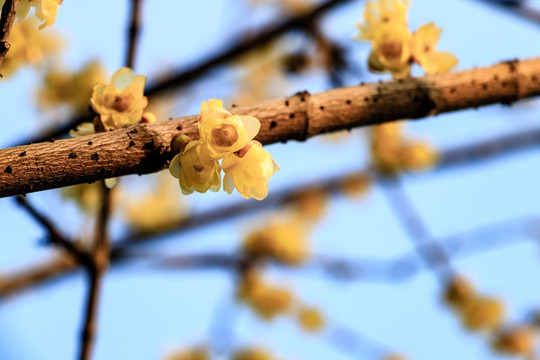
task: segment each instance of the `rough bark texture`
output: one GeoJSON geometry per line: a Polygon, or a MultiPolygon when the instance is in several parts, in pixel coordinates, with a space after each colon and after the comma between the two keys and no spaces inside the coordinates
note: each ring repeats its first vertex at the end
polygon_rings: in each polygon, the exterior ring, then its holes
{"type": "Polygon", "coordinates": [[[3,61],[9,50],[10,46],[9,41],[8,43],[10,33],[14,23],[16,15],[16,11],[19,1],[20,0],[6,0],[3,5],[1,10],[0,23],[0,68],[1,68],[3,61]]]}
{"type": "MultiPolygon", "coordinates": [[[[259,117],[262,129],[256,138],[264,144],[294,140],[304,140],[314,135],[408,118],[419,118],[446,112],[497,103],[510,104],[515,101],[540,94],[540,58],[508,61],[492,66],[449,74],[397,80],[335,89],[316,94],[299,93],[287,98],[259,103],[254,105],[234,108],[233,112],[259,117]]],[[[178,135],[187,134],[193,139],[198,139],[197,116],[190,116],[152,124],[140,124],[110,132],[75,138],[35,144],[0,150],[0,196],[4,197],[99,180],[123,175],[151,173],[163,169],[174,155],[171,150],[171,141],[178,135]]]]}

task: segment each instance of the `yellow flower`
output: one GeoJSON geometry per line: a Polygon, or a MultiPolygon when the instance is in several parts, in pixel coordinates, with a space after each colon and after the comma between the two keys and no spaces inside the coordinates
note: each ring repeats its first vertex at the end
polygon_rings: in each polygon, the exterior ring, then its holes
{"type": "Polygon", "coordinates": [[[164,358],[167,360],[210,360],[209,350],[204,347],[198,347],[183,349],[175,351],[169,354],[164,358]]]}
{"type": "Polygon", "coordinates": [[[390,23],[403,26],[407,26],[407,13],[410,2],[409,0],[380,0],[376,1],[371,1],[366,4],[364,15],[365,24],[356,24],[360,34],[357,36],[357,40],[371,40],[375,38],[375,35],[381,25],[390,23]]]}
{"type": "Polygon", "coordinates": [[[305,230],[297,223],[293,221],[287,222],[276,222],[267,226],[248,235],[243,244],[243,251],[248,254],[255,257],[265,257],[272,258],[288,265],[298,265],[308,259],[308,243],[305,236],[305,230]]]}
{"type": "Polygon", "coordinates": [[[258,347],[252,347],[248,348],[235,351],[232,357],[233,360],[272,360],[274,359],[270,353],[266,350],[258,347]]]}
{"type": "Polygon", "coordinates": [[[203,101],[201,108],[199,119],[199,129],[201,141],[208,147],[208,152],[213,159],[222,159],[227,155],[240,150],[247,145],[249,141],[253,139],[259,131],[260,127],[260,123],[258,119],[250,116],[240,116],[232,113],[223,108],[222,100],[210,99],[208,103],[203,101]]]}
{"type": "Polygon", "coordinates": [[[251,141],[246,147],[241,150],[239,154],[233,153],[224,158],[222,164],[223,170],[225,174],[224,179],[224,190],[231,194],[234,186],[243,198],[248,199],[252,197],[258,200],[262,200],[267,196],[268,190],[268,185],[267,178],[270,179],[273,174],[279,170],[279,166],[267,151],[265,151],[260,143],[256,141],[251,141]]]}
{"type": "Polygon", "coordinates": [[[412,35],[406,25],[392,23],[386,23],[381,25],[377,28],[372,41],[372,50],[368,60],[369,68],[374,71],[387,71],[392,73],[396,76],[405,76],[409,74],[411,63],[411,45],[412,35]]]}
{"type": "Polygon", "coordinates": [[[413,34],[412,41],[412,53],[415,61],[419,63],[427,74],[434,74],[445,73],[447,72],[458,64],[457,58],[450,52],[446,52],[436,51],[435,48],[439,41],[439,37],[442,31],[442,29],[436,27],[435,23],[431,22],[423,25],[413,34]]]}
{"type": "Polygon", "coordinates": [[[307,331],[316,332],[320,331],[324,328],[325,324],[325,320],[323,315],[317,308],[311,307],[302,307],[298,313],[298,321],[302,328],[307,331]]]}
{"type": "Polygon", "coordinates": [[[478,296],[465,303],[462,309],[460,309],[463,323],[466,327],[474,331],[487,330],[494,330],[501,325],[505,315],[504,304],[499,299],[491,297],[478,296]]]}
{"type": "Polygon", "coordinates": [[[426,170],[433,167],[437,162],[438,158],[438,154],[436,150],[428,142],[422,141],[415,141],[417,142],[406,143],[403,147],[401,157],[401,161],[405,169],[411,171],[421,171],[426,170]]]}
{"type": "Polygon", "coordinates": [[[91,61],[86,64],[83,69],[77,72],[71,72],[54,69],[48,71],[43,80],[42,85],[38,92],[38,105],[44,109],[51,109],[58,108],[61,104],[66,104],[76,111],[87,109],[94,86],[99,82],[104,81],[105,77],[104,70],[98,61],[91,61]]]}
{"type": "Polygon", "coordinates": [[[497,334],[493,342],[493,346],[496,352],[512,356],[525,356],[533,353],[536,347],[536,343],[535,339],[536,333],[532,327],[526,326],[520,326],[507,330],[497,334]]]}
{"type": "Polygon", "coordinates": [[[61,41],[59,36],[53,32],[40,32],[37,28],[35,19],[31,18],[20,21],[15,21],[9,38],[10,48],[5,58],[0,71],[4,77],[14,74],[22,65],[38,65],[49,55],[60,50],[62,46],[61,41]]]}
{"type": "Polygon", "coordinates": [[[276,316],[287,312],[293,304],[293,294],[286,288],[282,288],[266,282],[254,271],[241,278],[237,293],[237,297],[249,306],[261,317],[266,320],[271,320],[276,316]]]}
{"type": "Polygon", "coordinates": [[[99,115],[99,124],[105,130],[113,130],[127,125],[136,123],[141,120],[144,108],[147,106],[148,100],[143,94],[146,80],[146,76],[140,75],[135,75],[131,69],[124,67],[115,72],[112,77],[111,84],[98,83],[94,88],[92,96],[90,100],[93,108],[99,115]]]}
{"type": "Polygon", "coordinates": [[[221,168],[218,162],[210,157],[205,146],[199,141],[190,141],[182,151],[173,158],[170,164],[169,169],[172,175],[179,179],[180,186],[183,194],[190,194],[195,191],[203,193],[209,190],[216,192],[221,188],[221,168]]]}
{"type": "MultiPolygon", "coordinates": [[[[17,17],[22,20],[29,12],[32,7],[36,8],[35,9],[35,14],[37,18],[43,22],[38,29],[42,29],[48,26],[51,27],[55,23],[58,11],[58,6],[62,4],[62,0],[20,0],[19,4],[17,8],[17,17]]],[[[5,0],[0,0],[0,8],[5,2],[5,0]]]]}

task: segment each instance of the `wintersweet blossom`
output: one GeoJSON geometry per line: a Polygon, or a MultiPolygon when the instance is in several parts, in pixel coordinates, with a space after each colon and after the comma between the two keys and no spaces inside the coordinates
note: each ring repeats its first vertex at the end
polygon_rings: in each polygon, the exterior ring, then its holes
{"type": "Polygon", "coordinates": [[[201,141],[190,141],[182,151],[173,158],[170,164],[169,169],[172,175],[179,179],[181,190],[183,194],[190,194],[195,191],[203,193],[209,190],[216,192],[221,188],[221,167],[218,162],[210,157],[206,148],[201,141]]]}
{"type": "Polygon", "coordinates": [[[110,84],[98,83],[94,88],[92,96],[90,100],[92,105],[93,110],[99,114],[97,120],[96,127],[103,127],[104,130],[112,130],[141,121],[144,108],[149,104],[145,95],[144,97],[144,89],[146,81],[146,76],[140,75],[135,75],[131,69],[124,67],[115,72],[112,77],[110,84]]]}
{"type": "Polygon", "coordinates": [[[411,58],[411,43],[412,35],[407,26],[401,24],[391,23],[386,23],[379,26],[373,37],[372,44],[372,50],[368,62],[370,69],[376,71],[389,71],[396,75],[406,75],[410,72],[411,58]]]}
{"type": "Polygon", "coordinates": [[[210,156],[214,159],[221,159],[228,155],[241,149],[248,144],[248,142],[254,138],[260,129],[260,124],[259,120],[251,116],[236,115],[223,108],[223,104],[221,100],[215,99],[210,99],[208,103],[203,101],[198,122],[201,141],[207,146],[210,156]]]}
{"type": "Polygon", "coordinates": [[[426,74],[432,74],[445,73],[447,72],[458,64],[457,58],[451,52],[436,51],[435,48],[439,41],[440,34],[442,33],[442,29],[436,27],[435,23],[431,22],[423,25],[413,34],[412,51],[414,59],[417,62],[421,65],[426,74]]]}
{"type": "Polygon", "coordinates": [[[381,25],[390,23],[405,26],[407,26],[407,13],[410,2],[409,0],[380,0],[378,1],[371,1],[366,4],[363,16],[364,18],[365,24],[356,23],[356,25],[359,31],[359,35],[355,38],[358,40],[373,40],[381,25]]]}
{"type": "Polygon", "coordinates": [[[279,170],[279,166],[269,153],[265,150],[258,141],[252,141],[238,153],[233,153],[224,158],[222,163],[222,167],[225,174],[223,181],[224,190],[230,194],[235,187],[242,197],[248,199],[252,197],[258,200],[262,200],[267,196],[268,190],[268,185],[267,178],[270,179],[273,174],[279,170]]]}

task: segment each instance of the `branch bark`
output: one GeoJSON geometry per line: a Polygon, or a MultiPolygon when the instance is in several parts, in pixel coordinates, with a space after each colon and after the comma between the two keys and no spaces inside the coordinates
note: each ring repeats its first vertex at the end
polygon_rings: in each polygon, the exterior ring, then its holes
{"type": "MultiPolygon", "coordinates": [[[[6,0],[2,7],[0,19],[0,70],[3,63],[3,61],[8,52],[10,47],[9,41],[9,36],[15,20],[17,5],[18,7],[19,0],[6,0]]],[[[0,77],[2,77],[1,73],[0,77]]]]}
{"type": "MultiPolygon", "coordinates": [[[[420,118],[436,114],[497,103],[510,104],[518,100],[540,94],[540,58],[508,61],[489,67],[474,69],[448,74],[396,80],[335,89],[312,95],[304,91],[284,99],[274,100],[233,109],[237,113],[258,117],[261,122],[261,130],[256,138],[264,144],[306,139],[318,134],[387,122],[407,118],[420,118]]],[[[152,124],[140,124],[110,132],[0,150],[0,197],[4,197],[55,188],[130,174],[144,174],[164,169],[174,154],[171,149],[171,142],[177,135],[188,134],[193,140],[198,138],[197,116],[190,116],[152,124]]]]}

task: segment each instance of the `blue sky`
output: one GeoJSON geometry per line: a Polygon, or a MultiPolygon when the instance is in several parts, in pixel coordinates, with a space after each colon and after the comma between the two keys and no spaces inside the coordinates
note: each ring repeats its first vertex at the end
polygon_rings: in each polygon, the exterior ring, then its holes
{"type": "MultiPolygon", "coordinates": [[[[298,270],[293,273],[274,270],[271,274],[289,284],[305,302],[321,307],[330,319],[414,359],[493,359],[485,340],[462,330],[458,320],[440,303],[440,287],[431,273],[424,272],[402,283],[339,282],[298,270]]],[[[232,296],[234,280],[230,274],[218,271],[166,272],[142,266],[113,269],[106,277],[102,297],[95,359],[157,359],[170,347],[206,342],[215,307],[232,296]]],[[[407,193],[434,237],[441,238],[489,224],[540,214],[540,203],[537,189],[540,178],[538,149],[532,149],[479,164],[404,178],[407,193]]],[[[256,11],[234,0],[176,1],[153,0],[144,2],[143,31],[135,71],[149,76],[149,81],[166,69],[181,68],[234,43],[240,35],[270,21],[277,11],[267,8],[256,11]]],[[[32,291],[0,303],[0,360],[45,360],[72,359],[77,352],[86,284],[82,272],[65,280],[32,291]]],[[[488,65],[504,60],[538,56],[539,28],[535,25],[477,0],[413,0],[409,18],[413,29],[431,20],[444,29],[439,48],[453,52],[460,60],[459,69],[488,65]]],[[[316,253],[391,259],[411,251],[410,241],[387,203],[381,189],[375,186],[361,202],[338,196],[333,197],[326,217],[313,232],[313,248],[316,253]]],[[[534,239],[454,260],[455,266],[474,280],[482,292],[502,296],[508,306],[510,319],[517,322],[540,305],[538,235],[534,239]]],[[[123,64],[128,1],[97,0],[84,2],[64,1],[54,28],[66,36],[69,47],[62,60],[63,66],[75,68],[88,59],[99,58],[111,73],[123,64]]],[[[407,133],[428,139],[442,149],[537,125],[540,102],[529,100],[507,107],[497,105],[443,115],[407,124],[407,133]]],[[[363,167],[367,160],[363,131],[354,131],[340,143],[312,139],[303,143],[274,144],[268,148],[282,169],[272,180],[270,191],[363,167]]],[[[349,359],[351,355],[337,350],[322,337],[303,334],[289,319],[279,319],[269,324],[256,319],[247,309],[240,309],[234,333],[237,344],[263,343],[283,359],[349,359]]],[[[11,199],[1,199],[0,274],[50,257],[51,251],[38,245],[44,233],[11,199]]],[[[46,125],[40,115],[28,102],[39,79],[35,70],[23,70],[0,88],[3,115],[2,147],[46,125]]],[[[192,231],[164,240],[154,249],[173,253],[235,250],[247,225],[261,220],[261,214],[250,215],[192,231]]],[[[325,32],[351,49],[351,55],[363,67],[370,46],[351,41],[363,9],[363,1],[355,1],[332,12],[323,21],[325,32]]],[[[200,85],[190,87],[188,101],[179,98],[170,117],[196,113],[203,99],[226,95],[234,78],[225,71],[216,71],[200,85]]],[[[72,206],[64,207],[55,190],[29,195],[29,199],[52,216],[62,214],[61,228],[76,234],[81,223],[72,206]]],[[[218,194],[194,195],[185,201],[207,209],[218,203],[241,200],[238,195],[218,194]]],[[[316,77],[302,80],[284,96],[306,88],[311,92],[323,91],[327,84],[316,77]]],[[[371,81],[387,77],[371,74],[361,79],[371,81]]],[[[350,78],[348,84],[356,84],[360,79],[350,78]]]]}

